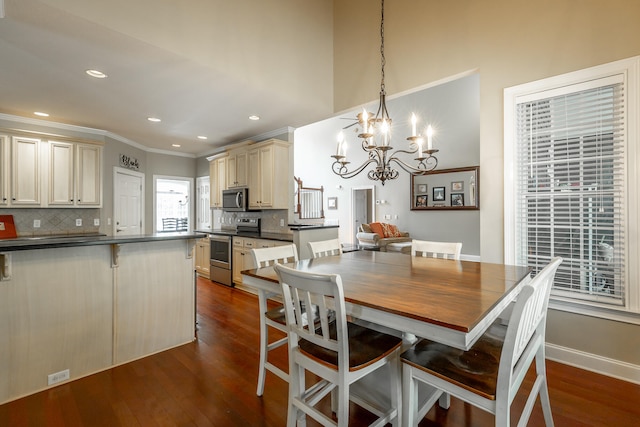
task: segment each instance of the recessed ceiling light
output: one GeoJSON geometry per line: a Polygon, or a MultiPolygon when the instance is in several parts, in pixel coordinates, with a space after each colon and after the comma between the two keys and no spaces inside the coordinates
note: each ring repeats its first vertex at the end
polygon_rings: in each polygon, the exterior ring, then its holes
{"type": "Polygon", "coordinates": [[[204,136],[200,135],[202,136],[197,136],[198,139],[202,140],[206,140],[209,138],[206,136],[204,136]]]}
{"type": "Polygon", "coordinates": [[[153,122],[161,122],[161,119],[154,117],[148,117],[147,120],[153,122]]]}
{"type": "Polygon", "coordinates": [[[35,115],[43,117],[49,117],[49,114],[48,113],[36,111],[37,112],[34,112],[35,115]]]}
{"type": "Polygon", "coordinates": [[[92,77],[102,79],[107,77],[107,75],[102,72],[98,70],[88,69],[90,70],[86,70],[86,74],[87,74],[92,77]]]}
{"type": "Polygon", "coordinates": [[[248,118],[251,120],[255,121],[260,120],[260,117],[257,115],[250,115],[248,118]]]}
{"type": "Polygon", "coordinates": [[[172,144],[172,147],[180,148],[182,146],[179,144],[172,144]]]}

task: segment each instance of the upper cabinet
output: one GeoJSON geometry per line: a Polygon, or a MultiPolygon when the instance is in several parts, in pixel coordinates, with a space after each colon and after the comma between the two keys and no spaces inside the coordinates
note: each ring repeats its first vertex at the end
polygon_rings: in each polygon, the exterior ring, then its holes
{"type": "Polygon", "coordinates": [[[289,157],[290,143],[278,140],[272,139],[254,145],[250,148],[248,167],[251,172],[249,180],[249,207],[253,209],[289,209],[289,186],[291,177],[289,163],[289,157]]]}
{"type": "Polygon", "coordinates": [[[102,207],[102,180],[101,155],[102,147],[97,145],[49,141],[49,170],[48,205],[59,207],[102,207]]]}
{"type": "Polygon", "coordinates": [[[0,206],[21,208],[32,207],[87,207],[96,208],[102,206],[102,146],[98,144],[52,141],[45,141],[38,139],[19,136],[0,136],[0,206]]]}
{"type": "Polygon", "coordinates": [[[226,187],[226,165],[227,158],[226,154],[223,156],[211,159],[209,164],[210,170],[210,206],[213,208],[222,208],[222,192],[226,187]]]}
{"type": "Polygon", "coordinates": [[[40,145],[41,143],[39,139],[20,137],[12,137],[10,161],[10,190],[9,205],[15,207],[36,207],[41,205],[40,181],[41,183],[40,166],[41,162],[40,155],[40,145]]]}
{"type": "Polygon", "coordinates": [[[227,188],[242,187],[247,186],[247,149],[245,148],[230,151],[227,160],[227,188]]]}

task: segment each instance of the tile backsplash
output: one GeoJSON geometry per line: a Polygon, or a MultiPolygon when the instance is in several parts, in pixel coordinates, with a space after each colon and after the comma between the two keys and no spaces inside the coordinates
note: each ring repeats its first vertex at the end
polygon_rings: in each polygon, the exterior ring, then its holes
{"type": "Polygon", "coordinates": [[[49,235],[60,235],[77,234],[98,233],[100,227],[94,225],[94,219],[100,219],[100,209],[57,209],[53,208],[39,209],[0,209],[1,214],[13,215],[16,229],[18,237],[27,237],[49,235]],[[34,227],[34,222],[40,221],[40,227],[34,227]],[[76,220],[81,220],[81,225],[76,225],[76,220]]]}
{"type": "Polygon", "coordinates": [[[212,210],[213,213],[212,218],[214,223],[212,228],[217,229],[217,228],[234,227],[238,218],[261,218],[261,228],[263,232],[290,234],[292,233],[288,225],[288,210],[269,210],[249,212],[224,212],[220,210],[212,210]]]}

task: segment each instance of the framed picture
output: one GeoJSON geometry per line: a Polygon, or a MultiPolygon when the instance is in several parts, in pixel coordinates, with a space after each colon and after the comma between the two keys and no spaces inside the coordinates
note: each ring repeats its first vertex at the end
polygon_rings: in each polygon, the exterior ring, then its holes
{"type": "Polygon", "coordinates": [[[337,197],[329,197],[327,200],[328,209],[332,210],[336,210],[338,202],[337,197]]]}
{"type": "Polygon", "coordinates": [[[418,187],[418,193],[426,193],[427,191],[427,185],[425,184],[419,184],[418,187]]]}
{"type": "Polygon", "coordinates": [[[451,196],[451,206],[464,206],[464,194],[462,193],[452,193],[451,196]]]}
{"type": "Polygon", "coordinates": [[[427,200],[428,196],[426,195],[420,195],[416,196],[416,207],[426,207],[427,205],[427,200]]]}
{"type": "Polygon", "coordinates": [[[433,200],[434,202],[439,201],[444,201],[445,199],[445,187],[434,187],[433,190],[433,200]]]}
{"type": "Polygon", "coordinates": [[[451,191],[454,192],[459,192],[463,191],[463,185],[464,181],[455,181],[451,182],[451,191]]]}

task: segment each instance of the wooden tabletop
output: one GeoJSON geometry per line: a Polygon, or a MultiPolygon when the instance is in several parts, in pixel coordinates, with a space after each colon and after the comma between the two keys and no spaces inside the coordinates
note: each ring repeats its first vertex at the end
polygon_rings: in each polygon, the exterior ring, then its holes
{"type": "MultiPolygon", "coordinates": [[[[331,257],[300,261],[288,265],[304,271],[339,274],[342,278],[346,302],[363,309],[369,308],[376,312],[372,316],[388,326],[401,327],[397,322],[384,319],[387,314],[406,320],[402,325],[411,325],[409,333],[421,332],[416,322],[433,325],[467,335],[478,329],[473,337],[465,337],[465,347],[478,336],[499,313],[517,294],[516,286],[529,276],[529,267],[510,266],[499,264],[414,257],[405,254],[382,252],[358,251],[331,257]]],[[[272,267],[243,271],[244,276],[277,284],[278,280],[272,267]]],[[[249,280],[250,284],[256,284],[256,280],[249,280]]],[[[428,334],[417,333],[422,337],[428,334]]]]}

